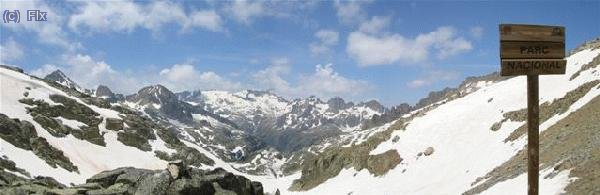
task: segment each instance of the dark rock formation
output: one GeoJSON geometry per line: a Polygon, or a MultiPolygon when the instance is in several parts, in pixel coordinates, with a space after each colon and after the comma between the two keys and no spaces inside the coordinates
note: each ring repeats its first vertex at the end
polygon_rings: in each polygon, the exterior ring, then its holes
{"type": "Polygon", "coordinates": [[[113,118],[106,118],[106,129],[111,130],[118,130],[123,129],[123,121],[121,119],[113,118]]]}

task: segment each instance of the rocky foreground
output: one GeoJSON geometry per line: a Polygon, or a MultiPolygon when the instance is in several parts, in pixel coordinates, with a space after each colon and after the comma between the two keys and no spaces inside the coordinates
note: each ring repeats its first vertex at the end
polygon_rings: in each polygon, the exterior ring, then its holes
{"type": "Polygon", "coordinates": [[[90,195],[111,194],[138,194],[142,195],[151,194],[203,194],[210,195],[214,194],[225,195],[263,195],[263,188],[260,182],[251,181],[243,176],[235,175],[220,168],[212,170],[203,170],[186,166],[180,161],[170,162],[166,170],[155,170],[139,169],[131,167],[118,168],[114,170],[104,171],[95,175],[90,178],[83,184],[68,187],[49,177],[37,177],[33,179],[25,179],[10,172],[4,171],[0,171],[0,192],[8,194],[86,194],[90,195]]]}

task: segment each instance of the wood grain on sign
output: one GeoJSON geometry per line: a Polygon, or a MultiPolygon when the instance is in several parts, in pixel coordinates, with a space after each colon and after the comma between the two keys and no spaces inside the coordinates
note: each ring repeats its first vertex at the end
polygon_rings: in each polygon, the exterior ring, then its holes
{"type": "Polygon", "coordinates": [[[551,26],[533,25],[511,24],[500,24],[500,41],[535,41],[558,42],[565,42],[565,28],[560,26],[551,26]]]}
{"type": "Polygon", "coordinates": [[[558,59],[501,59],[501,76],[531,75],[557,74],[564,74],[566,69],[566,60],[558,59]]]}
{"type": "Polygon", "coordinates": [[[565,44],[560,42],[512,42],[514,41],[508,42],[504,41],[500,43],[501,56],[500,57],[504,59],[561,59],[565,57],[565,44]]]}

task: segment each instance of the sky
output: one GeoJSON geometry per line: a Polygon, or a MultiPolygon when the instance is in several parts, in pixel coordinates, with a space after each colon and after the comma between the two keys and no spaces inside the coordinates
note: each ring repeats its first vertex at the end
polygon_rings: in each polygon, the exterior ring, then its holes
{"type": "Polygon", "coordinates": [[[584,42],[600,36],[600,1],[225,1],[208,0],[200,1],[0,1],[0,12],[19,10],[23,19],[19,22],[0,23],[0,63],[19,66],[32,75],[43,76],[58,68],[83,87],[92,89],[100,84],[109,86],[114,92],[132,94],[146,85],[161,84],[176,92],[187,90],[223,90],[235,92],[246,89],[267,90],[287,98],[300,98],[314,95],[325,100],[337,96],[353,101],[377,100],[387,106],[416,102],[431,91],[457,86],[465,77],[483,75],[499,70],[498,25],[502,23],[516,23],[566,26],[566,50],[572,49],[584,42]],[[26,21],[26,10],[46,12],[47,21],[26,21]]]}

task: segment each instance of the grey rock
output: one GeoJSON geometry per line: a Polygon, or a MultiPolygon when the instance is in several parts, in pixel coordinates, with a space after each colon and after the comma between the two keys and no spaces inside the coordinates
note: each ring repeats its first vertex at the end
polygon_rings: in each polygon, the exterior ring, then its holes
{"type": "Polygon", "coordinates": [[[95,92],[95,96],[97,97],[106,98],[113,98],[115,95],[108,87],[103,85],[99,85],[96,90],[95,92]]]}
{"type": "Polygon", "coordinates": [[[115,184],[110,186],[106,188],[91,190],[87,191],[86,194],[87,195],[107,195],[122,194],[126,194],[129,190],[130,186],[129,184],[117,183],[115,184]]]}
{"type": "Polygon", "coordinates": [[[170,184],[171,180],[170,173],[166,170],[162,170],[164,171],[159,171],[152,174],[150,174],[145,177],[138,183],[137,188],[135,192],[136,195],[143,195],[152,194],[156,195],[165,194],[170,184]]]}
{"type": "Polygon", "coordinates": [[[434,148],[432,147],[428,147],[428,149],[427,147],[423,153],[425,156],[428,156],[433,154],[434,152],[434,148]]]}
{"type": "Polygon", "coordinates": [[[121,119],[113,118],[106,118],[106,129],[111,130],[119,130],[124,128],[123,125],[123,121],[121,119]]]}
{"type": "Polygon", "coordinates": [[[103,187],[107,187],[115,183],[115,182],[119,175],[123,174],[127,168],[121,168],[113,170],[105,171],[104,171],[97,174],[86,180],[86,183],[97,183],[101,185],[103,187]]]}
{"type": "Polygon", "coordinates": [[[182,174],[184,170],[184,165],[182,160],[177,160],[168,163],[167,170],[168,170],[170,174],[172,179],[178,179],[182,174]]]}

